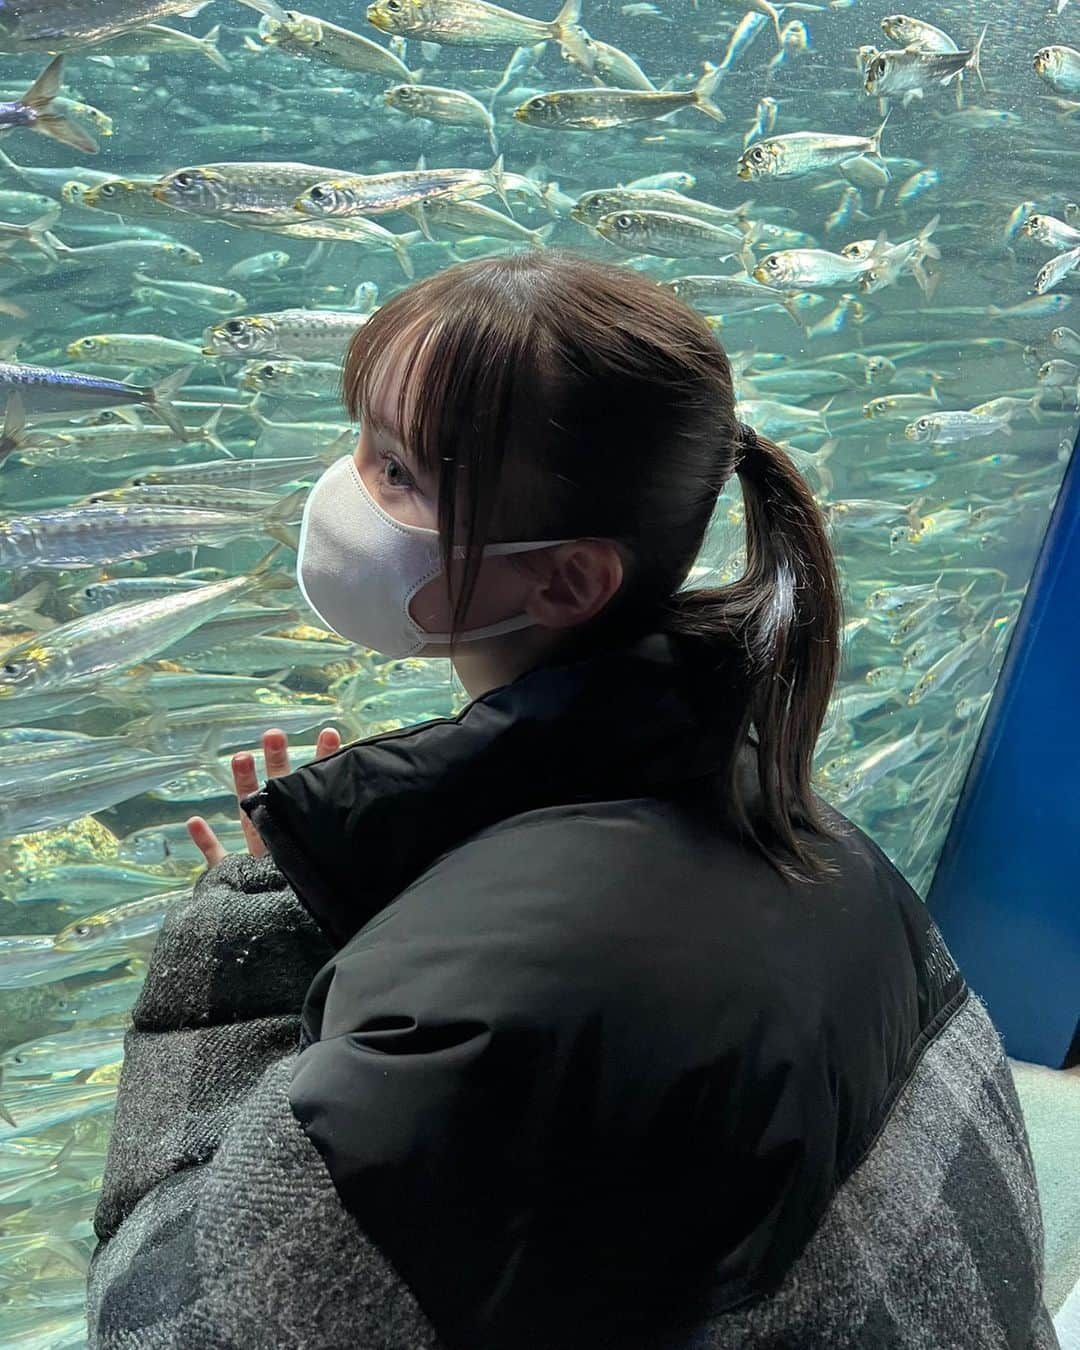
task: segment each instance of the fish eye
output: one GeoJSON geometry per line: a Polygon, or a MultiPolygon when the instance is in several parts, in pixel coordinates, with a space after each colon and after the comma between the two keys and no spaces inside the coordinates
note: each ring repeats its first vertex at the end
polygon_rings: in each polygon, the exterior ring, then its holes
{"type": "Polygon", "coordinates": [[[12,662],[4,664],[3,669],[4,673],[13,676],[22,673],[25,668],[25,662],[12,662]]]}
{"type": "Polygon", "coordinates": [[[873,69],[876,76],[881,76],[885,74],[887,63],[885,58],[879,56],[874,63],[873,69]]]}
{"type": "Polygon", "coordinates": [[[546,106],[546,100],[542,97],[538,97],[531,100],[528,105],[531,110],[536,111],[542,111],[546,106]]]}
{"type": "Polygon", "coordinates": [[[614,224],[616,228],[623,230],[630,229],[633,224],[633,217],[626,213],[621,213],[615,217],[614,224]]]}
{"type": "Polygon", "coordinates": [[[772,270],[778,270],[780,266],[780,259],[775,255],[771,255],[766,258],[764,264],[767,269],[772,270]]]}
{"type": "Polygon", "coordinates": [[[759,163],[763,161],[765,157],[764,152],[760,146],[756,146],[750,151],[750,158],[759,163]]]}
{"type": "Polygon", "coordinates": [[[386,0],[386,8],[392,12],[397,12],[402,8],[400,0],[386,0]]]}
{"type": "Polygon", "coordinates": [[[929,429],[930,423],[927,418],[924,417],[917,420],[916,425],[917,429],[925,431],[929,429]]]}
{"type": "Polygon", "coordinates": [[[110,196],[115,195],[117,189],[113,184],[108,183],[101,185],[99,190],[101,195],[106,196],[110,196]]]}
{"type": "Polygon", "coordinates": [[[319,201],[330,195],[328,191],[318,186],[314,186],[309,191],[308,195],[311,200],[319,201]]]}
{"type": "Polygon", "coordinates": [[[257,373],[266,378],[274,378],[277,372],[277,367],[272,363],[268,363],[259,367],[257,373]]]}
{"type": "Polygon", "coordinates": [[[179,187],[184,187],[191,186],[195,181],[195,175],[189,172],[183,171],[174,176],[174,184],[179,187]]]}
{"type": "Polygon", "coordinates": [[[232,319],[226,322],[225,327],[226,331],[232,334],[239,334],[243,332],[245,327],[243,320],[237,319],[232,319]]]}

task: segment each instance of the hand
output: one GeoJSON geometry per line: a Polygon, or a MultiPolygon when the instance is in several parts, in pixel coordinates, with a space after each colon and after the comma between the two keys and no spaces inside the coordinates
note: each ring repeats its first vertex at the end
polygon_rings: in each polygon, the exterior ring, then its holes
{"type": "MultiPolygon", "coordinates": [[[[280,729],[271,729],[263,733],[262,743],[268,779],[290,773],[287,737],[280,729]]],[[[213,867],[227,855],[206,819],[193,815],[186,823],[190,837],[203,854],[209,867],[213,867]]],[[[238,752],[232,757],[231,766],[238,800],[258,790],[261,784],[255,771],[254,755],[250,752],[238,752]]],[[[341,747],[341,736],[334,728],[328,728],[321,731],[317,740],[315,758],[317,760],[334,753],[341,747]]],[[[266,846],[248,816],[241,809],[240,818],[251,856],[258,857],[266,853],[266,846]]]]}

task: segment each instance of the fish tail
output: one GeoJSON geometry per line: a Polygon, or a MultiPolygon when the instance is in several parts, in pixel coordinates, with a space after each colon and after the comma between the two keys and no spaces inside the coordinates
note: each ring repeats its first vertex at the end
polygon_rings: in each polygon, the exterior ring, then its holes
{"type": "Polygon", "coordinates": [[[236,459],[233,454],[217,435],[217,427],[224,409],[220,406],[199,430],[200,438],[206,441],[211,447],[230,459],[236,459]]]}
{"type": "Polygon", "coordinates": [[[983,29],[974,45],[971,55],[964,68],[970,68],[976,75],[980,82],[980,86],[984,91],[986,87],[981,72],[980,65],[981,53],[988,26],[984,25],[983,29]]]}
{"type": "Polygon", "coordinates": [[[20,448],[25,439],[26,423],[25,408],[21,397],[16,390],[9,396],[6,406],[3,427],[0,433],[0,463],[4,463],[9,455],[20,448]]]}
{"type": "Polygon", "coordinates": [[[21,102],[37,116],[30,129],[59,141],[85,153],[98,153],[98,143],[84,131],[66,118],[51,111],[51,106],[60,89],[63,66],[63,56],[56,56],[22,97],[21,102]]]}
{"type": "Polygon", "coordinates": [[[783,307],[800,329],[805,329],[805,324],[796,304],[798,292],[791,291],[786,293],[781,303],[783,307]]]}
{"type": "Polygon", "coordinates": [[[0,165],[7,169],[18,177],[26,179],[26,175],[23,167],[16,164],[7,154],[0,150],[0,165]]]}
{"type": "Polygon", "coordinates": [[[411,279],[415,274],[415,269],[408,248],[408,240],[396,235],[391,246],[406,276],[411,279]]]}
{"type": "Polygon", "coordinates": [[[589,35],[580,24],[581,0],[565,0],[552,25],[555,39],[560,45],[564,56],[591,75],[595,62],[595,48],[589,35]]]}
{"type": "Polygon", "coordinates": [[[878,159],[881,159],[881,149],[880,145],[882,132],[883,132],[891,114],[891,108],[886,113],[881,123],[870,139],[870,148],[867,153],[878,159]]]}
{"type": "Polygon", "coordinates": [[[252,569],[250,575],[255,593],[270,590],[292,589],[296,584],[293,577],[272,568],[271,563],[285,546],[283,541],[279,540],[261,557],[252,569]]]}
{"type": "Polygon", "coordinates": [[[202,50],[206,56],[213,64],[226,71],[231,71],[230,64],[218,48],[221,26],[217,23],[201,38],[202,50]]]}
{"type": "Polygon", "coordinates": [[[100,150],[96,140],[70,120],[57,114],[41,112],[30,129],[47,136],[84,153],[95,154],[100,150]]]}
{"type": "Polygon", "coordinates": [[[726,118],[723,112],[713,101],[713,96],[723,76],[723,70],[709,62],[704,62],[704,73],[692,90],[692,99],[695,107],[715,120],[725,122],[726,118]]]}
{"type": "Polygon", "coordinates": [[[194,369],[194,365],[187,365],[171,373],[151,388],[148,402],[153,411],[185,442],[191,439],[189,432],[171,404],[171,399],[182,387],[194,369]]]}
{"type": "Polygon", "coordinates": [[[287,22],[287,15],[281,6],[274,0],[239,0],[240,3],[280,22],[287,22]]]}
{"type": "Polygon", "coordinates": [[[761,0],[762,7],[767,13],[773,25],[778,44],[778,48],[781,53],[784,51],[784,46],[783,37],[780,26],[780,11],[784,6],[775,7],[766,0],[761,0]]]}
{"type": "Polygon", "coordinates": [[[506,210],[508,215],[513,216],[512,208],[506,193],[506,189],[504,173],[504,157],[500,152],[488,172],[491,182],[495,191],[506,210]]]}

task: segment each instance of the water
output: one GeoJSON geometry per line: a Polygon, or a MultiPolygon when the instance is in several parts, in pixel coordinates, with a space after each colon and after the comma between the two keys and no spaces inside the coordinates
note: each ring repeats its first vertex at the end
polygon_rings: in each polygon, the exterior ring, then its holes
{"type": "MultiPolygon", "coordinates": [[[[149,334],[202,348],[204,328],[237,315],[306,308],[367,310],[406,283],[456,260],[547,242],[644,269],[659,281],[690,275],[745,275],[739,257],[691,259],[622,250],[568,215],[580,194],[656,174],[681,174],[692,199],[746,212],[742,262],[757,267],[776,249],[912,239],[938,215],[920,283],[908,273],[883,288],[784,286],[790,311],[714,305],[718,333],[736,366],[743,417],[786,443],[830,514],[847,605],[844,673],[816,757],[821,791],[873,835],[920,891],[926,893],[1077,430],[1075,379],[1060,361],[1080,362],[1080,351],[1050,333],[1080,320],[1075,272],[1035,301],[1035,274],[1055,252],[1016,228],[1032,210],[1073,222],[1080,146],[1073,107],[1032,69],[1040,47],[1080,41],[1079,8],[929,6],[917,12],[968,50],[985,22],[981,87],[969,72],[959,114],[954,84],[904,106],[863,93],[856,49],[895,47],[880,32],[885,3],[784,12],[785,59],[767,15],[713,93],[727,120],[721,125],[689,107],[670,119],[593,132],[541,129],[513,119],[512,109],[550,89],[590,87],[552,46],[503,82],[514,47],[406,46],[403,58],[425,83],[471,92],[485,104],[502,80],[494,127],[506,171],[535,179],[532,203],[513,193],[517,225],[542,232],[532,243],[450,231],[436,216],[406,250],[314,241],[176,213],[115,215],[79,203],[101,175],[151,180],[185,166],[232,160],[298,160],[362,174],[429,166],[488,169],[494,157],[487,129],[410,119],[383,102],[388,79],[295,58],[261,40],[258,14],[224,0],[173,27],[217,39],[225,72],[201,50],[134,55],[75,49],[66,55],[64,95],[102,111],[69,113],[102,147],[95,157],[19,129],[0,146],[27,177],[6,166],[0,179],[0,220],[37,230],[0,230],[0,341],[7,359],[157,385],[185,356],[69,344],[101,334],[149,334]],[[892,105],[880,145],[886,165],[855,166],[858,185],[831,169],[793,178],[739,181],[736,160],[755,139],[801,131],[870,136],[892,105]],[[929,444],[903,434],[920,417],[1005,397],[1017,400],[982,436],[929,444]],[[64,250],[139,239],[150,248],[82,255],[64,250]],[[192,281],[238,293],[193,292],[192,281]]],[[[4,821],[0,970],[2,1100],[16,1123],[0,1125],[0,1342],[10,1347],[81,1345],[84,1275],[119,1063],[118,1038],[144,973],[162,907],[152,898],[189,885],[201,863],[181,824],[194,811],[211,818],[227,848],[243,847],[221,775],[232,749],[252,748],[264,726],[286,726],[299,764],[327,722],[349,738],[456,711],[467,699],[442,662],[389,662],[315,629],[297,591],[241,595],[125,669],[0,701],[0,813],[4,821]],[[138,924],[62,950],[39,940],[111,905],[139,900],[138,924]],[[51,764],[56,786],[77,762],[110,772],[74,800],[40,787],[51,764]]],[[[203,439],[180,445],[144,408],[128,411],[127,443],[83,431],[79,444],[59,439],[96,412],[34,415],[0,471],[5,517],[63,507],[166,467],[230,462],[231,508],[257,512],[282,499],[285,526],[348,426],[336,399],[243,388],[240,360],[203,359],[173,397],[178,416],[203,439]]],[[[4,648],[95,606],[141,597],[121,580],[190,577],[205,582],[244,575],[274,542],[260,517],[205,536],[213,543],[153,549],[136,529],[134,554],[63,569],[21,563],[0,574],[4,648]]],[[[706,61],[720,62],[745,11],[708,0],[660,0],[654,5],[589,4],[581,18],[590,34],[629,53],[657,87],[690,90],[706,61]]],[[[691,583],[737,576],[743,539],[738,488],[725,493],[691,583]]],[[[47,53],[4,56],[0,98],[15,98],[44,70],[47,53]]],[[[325,1],[318,14],[388,45],[359,7],[325,1]]],[[[417,223],[401,213],[377,220],[400,234],[417,223]]]]}

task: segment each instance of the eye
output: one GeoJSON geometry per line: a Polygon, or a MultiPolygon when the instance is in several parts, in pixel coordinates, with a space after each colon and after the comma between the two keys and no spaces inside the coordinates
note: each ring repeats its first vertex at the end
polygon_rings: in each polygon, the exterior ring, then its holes
{"type": "Polygon", "coordinates": [[[106,196],[110,196],[115,195],[117,189],[111,184],[106,183],[101,186],[100,191],[101,195],[106,196]]]}
{"type": "Polygon", "coordinates": [[[330,195],[327,190],[317,186],[309,190],[309,198],[315,201],[319,201],[330,195]]]}
{"type": "Polygon", "coordinates": [[[6,663],[3,667],[4,673],[12,676],[20,674],[25,669],[25,663],[18,662],[6,663]]]}
{"type": "Polygon", "coordinates": [[[386,0],[386,8],[392,12],[398,12],[402,7],[400,0],[386,0]]]}
{"type": "Polygon", "coordinates": [[[532,99],[528,105],[532,111],[542,111],[546,106],[546,101],[541,97],[532,99]]]}
{"type": "Polygon", "coordinates": [[[878,57],[874,64],[874,71],[877,76],[881,76],[885,74],[887,64],[884,57],[878,57]]]}
{"type": "Polygon", "coordinates": [[[277,367],[271,363],[267,363],[259,368],[258,373],[265,378],[272,379],[277,375],[277,367]]]}
{"type": "Polygon", "coordinates": [[[774,255],[770,255],[765,261],[766,268],[770,270],[779,270],[780,266],[780,261],[778,257],[774,255]]]}
{"type": "Polygon", "coordinates": [[[751,157],[754,161],[759,163],[763,161],[765,157],[764,152],[760,147],[755,147],[751,152],[751,157]]]}
{"type": "Polygon", "coordinates": [[[94,339],[90,338],[81,339],[79,345],[84,350],[93,350],[96,345],[94,339]]]}
{"type": "Polygon", "coordinates": [[[193,174],[186,172],[182,172],[174,176],[174,182],[176,186],[185,187],[192,185],[196,179],[193,174]]]}
{"type": "Polygon", "coordinates": [[[239,334],[243,332],[245,325],[240,319],[231,319],[225,325],[226,331],[232,334],[239,334]]]}
{"type": "Polygon", "coordinates": [[[917,428],[924,431],[929,429],[930,424],[928,418],[920,418],[916,423],[917,428]]]}

